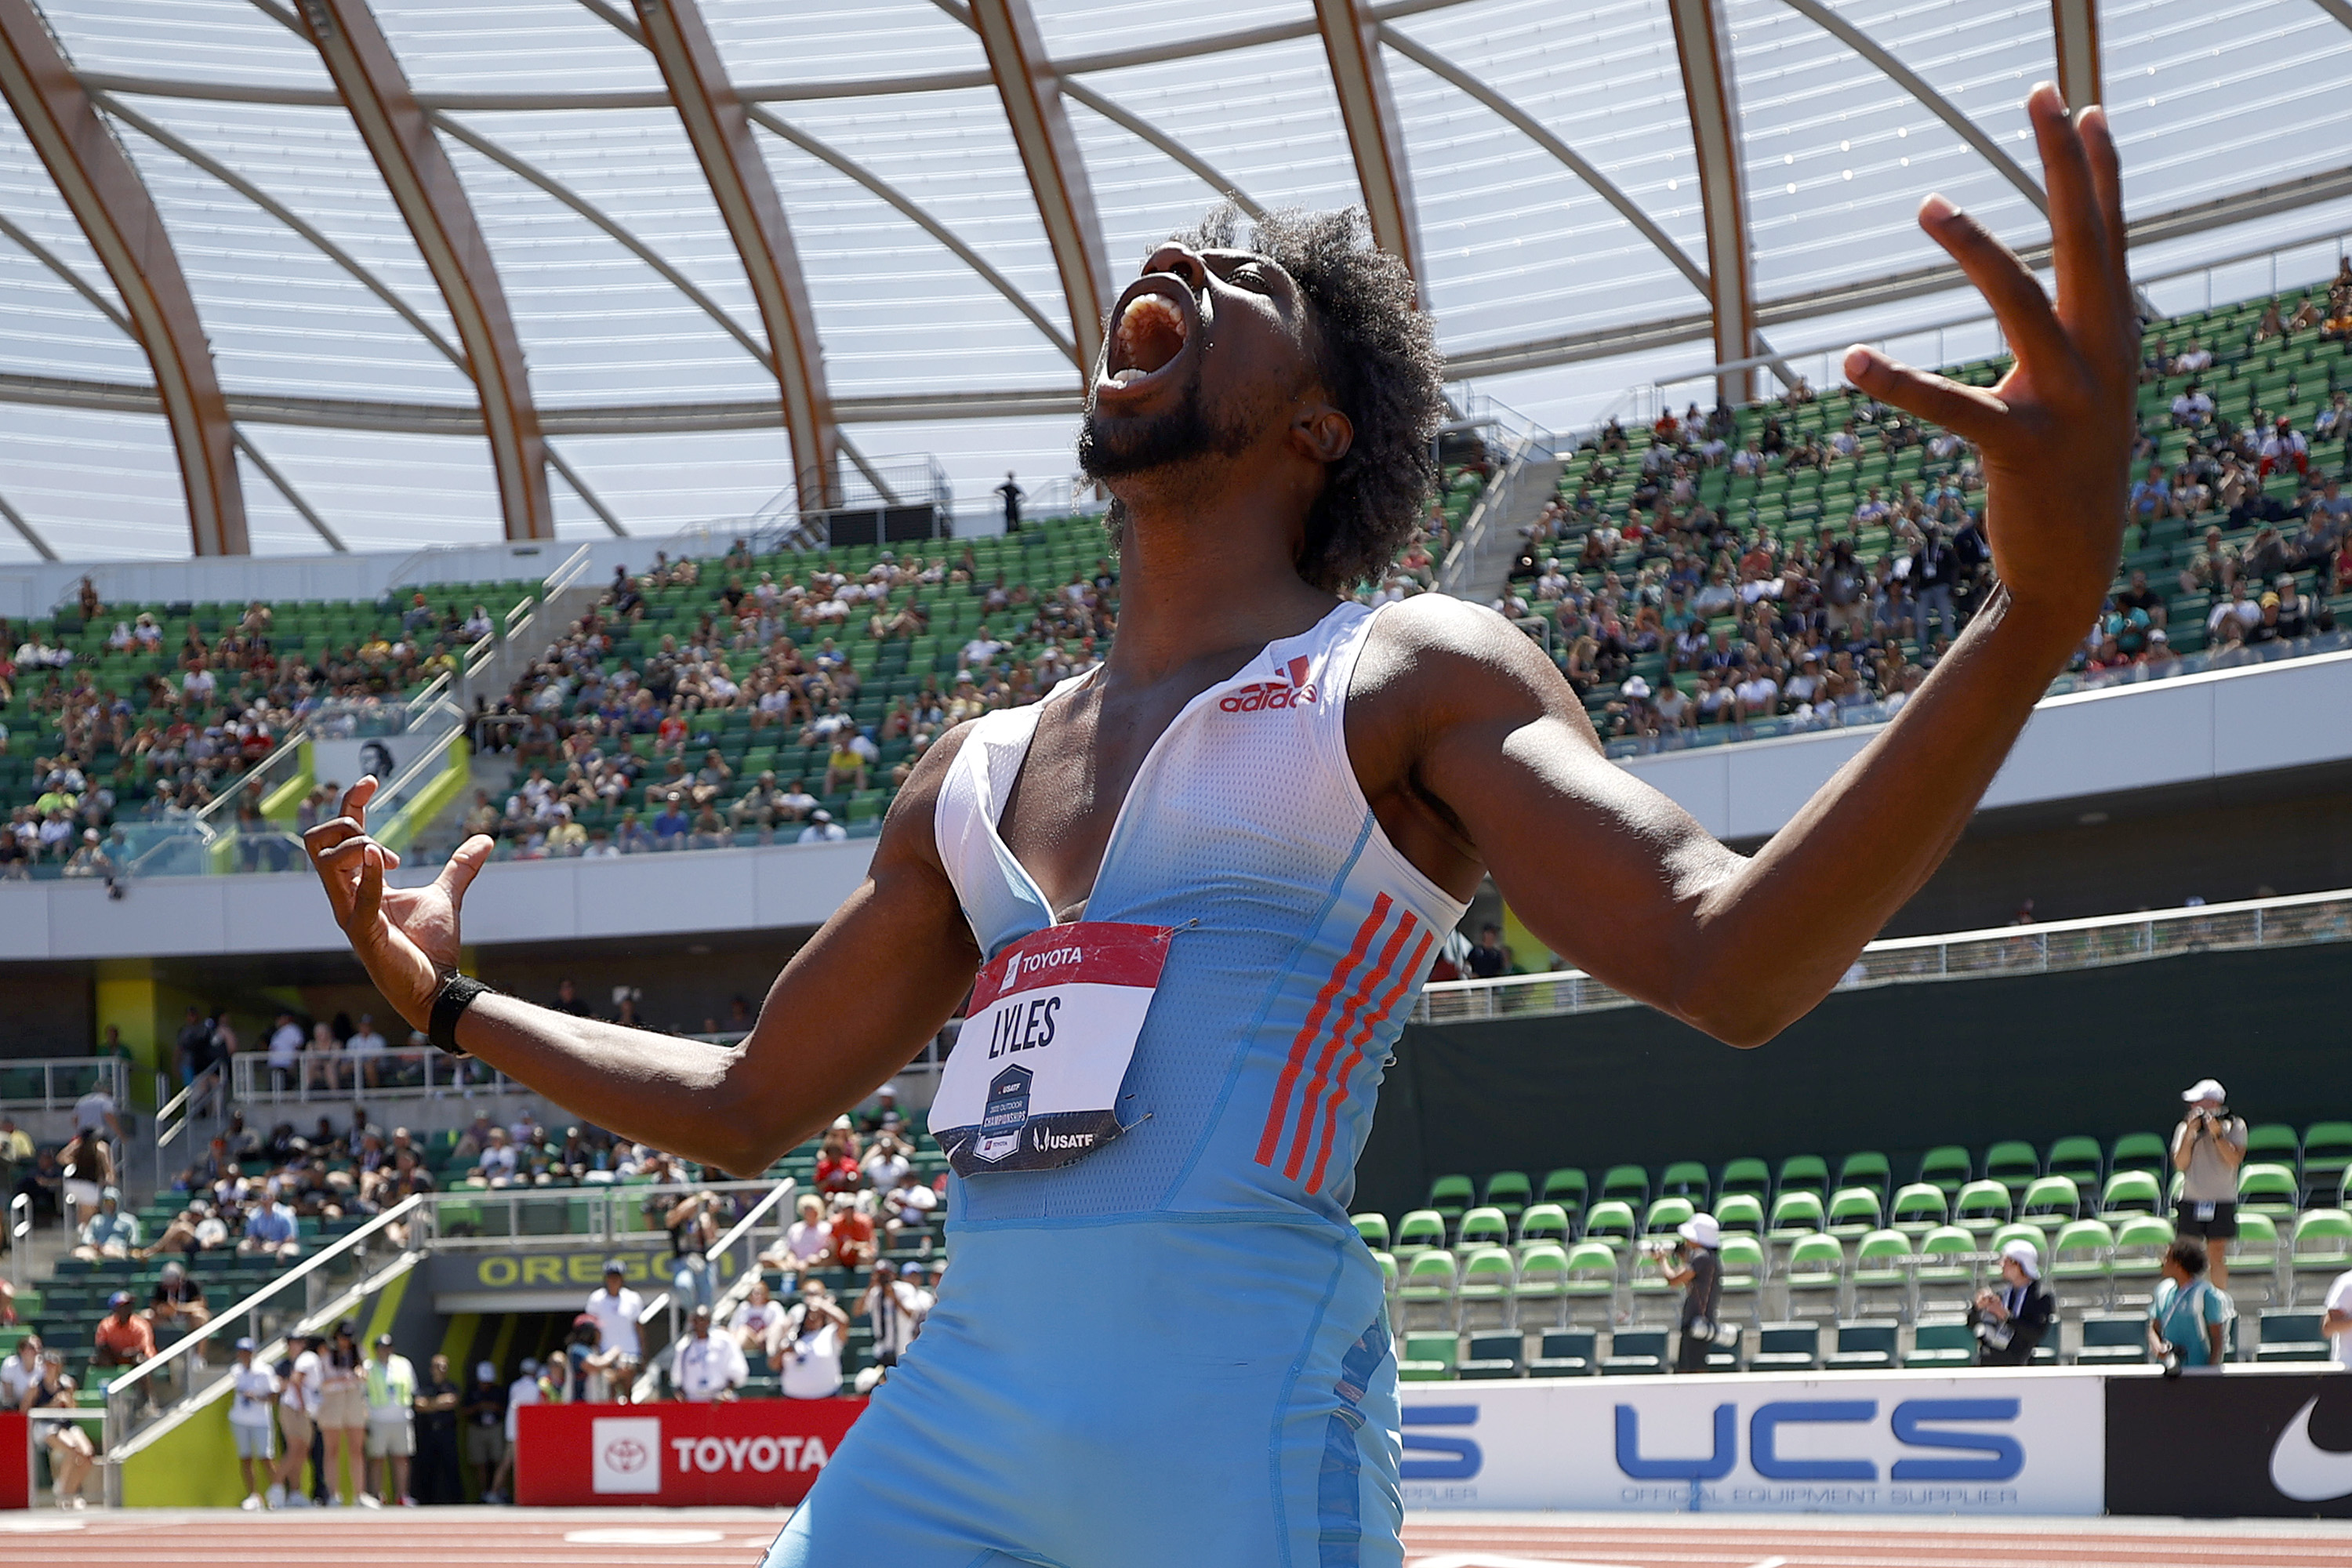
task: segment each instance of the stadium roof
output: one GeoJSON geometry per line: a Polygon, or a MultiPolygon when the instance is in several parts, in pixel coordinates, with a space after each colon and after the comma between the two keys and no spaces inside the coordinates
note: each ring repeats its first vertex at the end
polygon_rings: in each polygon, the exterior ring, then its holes
{"type": "Polygon", "coordinates": [[[0,559],[392,548],[534,534],[663,533],[822,483],[818,455],[937,454],[969,498],[1010,466],[1034,486],[1068,471],[1072,422],[1101,309],[1152,244],[1227,191],[1247,206],[1365,205],[1380,239],[1412,259],[1458,380],[1555,426],[1594,416],[1627,391],[1756,354],[1799,357],[1866,337],[1925,357],[1991,349],[1980,311],[1910,216],[1919,195],[1940,188],[2021,247],[2047,238],[2021,98],[2035,79],[2103,84],[2124,152],[2137,270],[2166,309],[2328,269],[2352,218],[2352,6],[2340,0],[50,0],[0,2],[0,559]]]}

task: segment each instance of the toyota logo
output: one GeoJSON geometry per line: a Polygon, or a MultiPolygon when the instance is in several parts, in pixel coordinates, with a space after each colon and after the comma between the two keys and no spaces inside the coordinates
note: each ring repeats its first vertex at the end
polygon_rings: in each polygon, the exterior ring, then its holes
{"type": "Polygon", "coordinates": [[[625,1474],[637,1472],[651,1461],[651,1453],[644,1445],[631,1438],[620,1438],[607,1445],[604,1451],[604,1462],[613,1471],[625,1474]]]}

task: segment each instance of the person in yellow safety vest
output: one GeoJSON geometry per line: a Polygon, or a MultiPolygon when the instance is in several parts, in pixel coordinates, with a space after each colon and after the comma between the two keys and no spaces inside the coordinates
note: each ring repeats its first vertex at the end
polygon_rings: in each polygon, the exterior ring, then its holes
{"type": "Polygon", "coordinates": [[[365,1371],[365,1390],[368,1413],[364,1450],[376,1485],[373,1497],[363,1491],[360,1499],[362,1506],[383,1506],[379,1500],[401,1506],[415,1506],[407,1487],[410,1458],[415,1451],[413,1417],[416,1381],[411,1362],[394,1352],[392,1335],[381,1332],[376,1338],[365,1371]],[[376,1461],[383,1462],[382,1471],[373,1470],[376,1461]]]}

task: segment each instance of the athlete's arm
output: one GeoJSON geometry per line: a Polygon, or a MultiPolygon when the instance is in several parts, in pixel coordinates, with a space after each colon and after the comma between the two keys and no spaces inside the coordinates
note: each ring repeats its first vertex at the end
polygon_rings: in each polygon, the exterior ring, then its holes
{"type": "Polygon", "coordinates": [[[1349,700],[1370,697],[1364,731],[1382,733],[1358,764],[1384,821],[1422,819],[1420,864],[1454,889],[1481,862],[1533,934],[1601,979],[1736,1046],[1758,1046],[1812,1008],[1948,852],[2034,706],[2095,615],[2118,558],[2138,352],[2113,146],[2098,110],[2070,123],[2053,89],[2040,88],[2029,103],[2047,174],[2059,292],[2055,309],[2022,264],[1971,220],[1933,199],[1921,219],[1991,302],[2019,357],[2016,368],[1993,390],[1960,386],[1857,349],[1846,371],[1867,393],[1953,429],[1979,447],[1986,465],[1988,531],[2001,586],[1900,712],[1752,858],[1728,851],[1675,804],[1607,761],[1573,691],[1534,645],[1490,613],[1427,597],[1408,601],[1384,619],[1349,700]],[[1442,839],[1449,827],[1466,865],[1447,866],[1442,839]]]}
{"type": "MultiPolygon", "coordinates": [[[[937,853],[931,816],[940,782],[961,739],[952,732],[932,746],[891,805],[866,881],[783,968],[746,1039],[726,1047],[576,1016],[497,994],[481,994],[459,1019],[457,1043],[493,1068],[618,1135],[742,1174],[754,1174],[887,1081],[949,1018],[976,973],[980,956],[937,853]]],[[[365,807],[376,786],[371,778],[346,794],[340,816],[304,836],[338,922],[383,998],[414,1027],[425,1029],[441,976],[456,968],[462,895],[493,848],[486,837],[467,841],[435,882],[415,889],[386,889],[383,876],[398,857],[365,835],[365,807]]]]}

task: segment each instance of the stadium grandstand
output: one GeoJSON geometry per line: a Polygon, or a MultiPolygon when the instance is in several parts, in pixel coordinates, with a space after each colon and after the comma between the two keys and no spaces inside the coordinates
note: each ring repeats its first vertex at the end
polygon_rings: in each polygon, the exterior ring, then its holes
{"type": "MultiPolygon", "coordinates": [[[[159,1518],[223,1561],[477,1560],[562,1527],[567,1560],[746,1561],[782,1528],[940,1304],[961,1193],[938,1104],[976,998],[817,1138],[733,1173],[598,1126],[540,1078],[437,1047],[355,959],[305,848],[362,777],[397,897],[492,840],[466,906],[462,973],[559,1013],[730,1048],[751,1034],[772,983],[867,882],[895,799],[957,726],[1069,690],[1120,646],[1123,521],[1076,446],[1135,266],[1220,203],[1237,217],[1359,207],[1363,242],[1402,261],[1444,367],[1417,527],[1339,598],[1492,609],[1557,668],[1610,761],[1738,852],[1761,852],[1893,722],[2004,590],[1988,533],[1986,450],[1847,379],[1852,342],[1984,389],[2017,385],[2018,344],[1915,214],[1939,189],[2049,281],[2061,263],[2025,94],[2044,78],[2113,123],[2141,353],[2121,552],[2105,595],[1958,842],[1818,1005],[1759,1050],[1736,1051],[1586,972],[1485,879],[1380,1049],[1371,917],[1303,1027],[1288,1072],[1328,1146],[1354,1069],[1387,1088],[1355,1173],[1319,1196],[1329,1232],[1377,1267],[1396,1362],[1407,1563],[2126,1561],[2159,1514],[2206,1515],[2255,1562],[2351,1563],[2352,1092],[2341,1069],[2352,868],[2352,15],[2334,0],[1220,0],[1176,12],[1095,0],[0,0],[0,1542],[34,1521],[44,1564],[107,1560],[109,1534],[159,1518]],[[465,1508],[447,1537],[369,1508],[465,1508]],[[2213,1460],[2192,1475],[2150,1434],[2188,1429],[2213,1460]]],[[[882,1001],[838,994],[798,1026],[820,1037],[882,1001]]]]}

